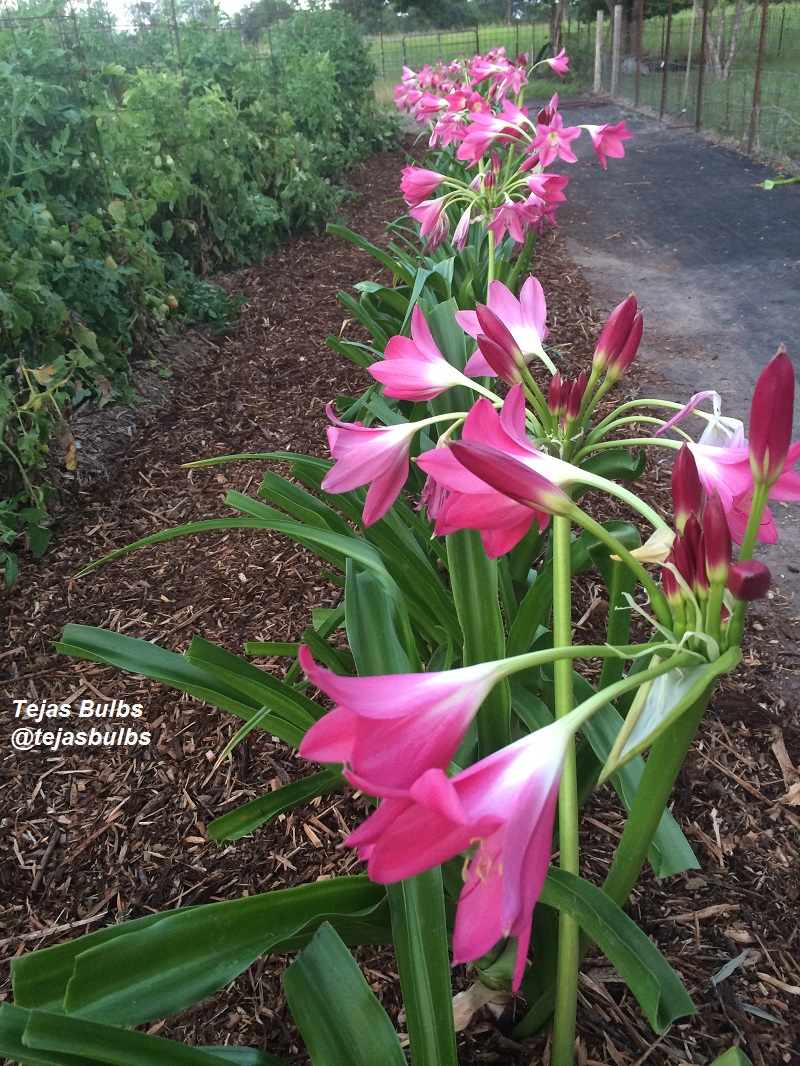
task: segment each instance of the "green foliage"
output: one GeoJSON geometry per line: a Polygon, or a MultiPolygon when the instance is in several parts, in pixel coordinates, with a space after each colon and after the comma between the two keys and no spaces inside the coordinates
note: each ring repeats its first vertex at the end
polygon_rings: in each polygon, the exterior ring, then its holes
{"type": "MultiPolygon", "coordinates": [[[[300,16],[280,35],[280,54],[256,63],[238,38],[196,22],[182,25],[179,70],[167,31],[156,28],[111,37],[87,17],[66,27],[54,19],[30,20],[0,30],[0,122],[0,444],[7,473],[0,490],[0,563],[10,584],[18,566],[11,546],[24,533],[34,555],[46,548],[47,491],[38,473],[55,460],[51,432],[68,406],[87,398],[131,400],[128,357],[149,354],[177,311],[183,322],[207,321],[219,332],[230,326],[242,300],[199,278],[222,266],[263,260],[285,234],[319,226],[338,209],[343,193],[333,183],[347,167],[388,140],[373,101],[371,69],[349,18],[325,12],[300,16]]],[[[71,469],[75,458],[68,441],[60,458],[71,469]]]]}

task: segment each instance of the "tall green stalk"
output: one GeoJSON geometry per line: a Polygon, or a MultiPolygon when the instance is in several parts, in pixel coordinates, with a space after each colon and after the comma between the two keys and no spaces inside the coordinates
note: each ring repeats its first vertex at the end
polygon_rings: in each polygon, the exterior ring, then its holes
{"type": "MultiPolygon", "coordinates": [[[[552,1056],[552,1066],[569,1066],[573,1063],[577,1006],[577,985],[580,956],[580,934],[578,924],[562,909],[559,916],[558,960],[552,1056]]],[[[570,547],[570,520],[562,516],[553,516],[553,548],[554,582],[553,617],[554,647],[559,648],[572,646],[570,547]]],[[[575,749],[573,745],[568,748],[559,793],[559,844],[561,868],[575,875],[579,873],[578,805],[575,749]]],[[[556,719],[563,718],[573,710],[572,663],[566,659],[554,664],[556,719]]]]}

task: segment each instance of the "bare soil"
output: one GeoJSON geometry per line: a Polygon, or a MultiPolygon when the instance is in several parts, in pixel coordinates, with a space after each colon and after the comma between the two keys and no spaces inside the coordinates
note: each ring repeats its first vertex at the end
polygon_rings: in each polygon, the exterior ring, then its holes
{"type": "MultiPolygon", "coordinates": [[[[339,594],[306,553],[281,537],[249,531],[218,531],[156,545],[73,579],[82,566],[138,538],[189,521],[228,514],[222,499],[230,489],[254,493],[266,464],[251,461],[187,472],[181,463],[214,455],[282,449],[325,455],[325,403],[338,393],[355,394],[367,377],[324,346],[327,333],[357,335],[335,294],[376,273],[373,260],[343,240],[310,234],[287,243],[267,263],[228,275],[223,283],[248,297],[236,327],[222,340],[195,328],[165,342],[161,366],[137,366],[140,406],[73,417],[71,429],[82,445],[80,470],[60,487],[53,548],[42,561],[27,560],[2,609],[9,640],[0,657],[8,691],[2,705],[0,940],[4,960],[151,911],[237,897],[360,869],[340,841],[365,812],[348,794],[338,794],[277,819],[235,845],[219,847],[207,838],[207,821],[308,771],[291,750],[254,731],[217,770],[214,760],[238,727],[232,717],[150,681],[55,654],[52,645],[68,622],[106,627],[183,651],[196,633],[239,654],[245,641],[298,639],[313,609],[337,603],[339,594]],[[14,699],[66,701],[116,698],[141,703],[154,743],[134,754],[114,750],[16,754],[9,748],[14,699]]],[[[628,908],[682,975],[699,1013],[657,1038],[602,956],[590,956],[581,981],[577,1060],[582,1065],[705,1064],[736,1043],[760,1066],[800,1063],[800,945],[797,920],[800,781],[800,724],[790,682],[798,680],[798,618],[777,589],[755,615],[744,644],[744,665],[720,686],[676,790],[674,812],[696,850],[701,869],[663,883],[645,874],[628,908]]],[[[267,956],[209,1001],[148,1029],[191,1044],[232,1043],[263,1047],[298,1064],[308,1061],[282,996],[280,977],[287,960],[267,956]]],[[[535,269],[547,292],[552,339],[573,365],[588,363],[601,322],[586,284],[557,232],[540,242],[535,269]]],[[[373,241],[382,241],[387,221],[399,214],[398,187],[403,151],[373,157],[349,178],[355,195],[346,213],[350,226],[373,241]]],[[[507,1038],[514,1007],[498,1020],[480,1013],[459,1037],[460,1063],[548,1063],[547,1038],[523,1045],[507,1038]]],[[[586,875],[599,882],[624,821],[615,795],[603,789],[584,818],[586,875]]],[[[370,983],[395,1021],[401,1009],[392,952],[368,949],[356,953],[370,983]]],[[[652,464],[645,478],[646,491],[656,504],[668,506],[668,470],[652,464]]],[[[586,580],[575,624],[589,631],[602,594],[586,580]]],[[[627,385],[657,391],[659,379],[636,370],[627,385]]],[[[455,969],[455,988],[466,987],[464,968],[455,969]]]]}

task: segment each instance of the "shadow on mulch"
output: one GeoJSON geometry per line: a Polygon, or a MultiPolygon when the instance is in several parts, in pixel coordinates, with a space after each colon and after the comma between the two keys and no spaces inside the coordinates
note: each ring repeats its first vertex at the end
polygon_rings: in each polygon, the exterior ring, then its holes
{"type": "MultiPolygon", "coordinates": [[[[325,455],[325,402],[363,389],[367,377],[325,347],[326,334],[357,335],[334,294],[375,273],[374,260],[342,240],[310,234],[287,243],[265,264],[231,273],[224,282],[248,297],[235,330],[222,340],[195,329],[165,342],[162,362],[173,371],[168,383],[146,365],[136,371],[143,404],[72,420],[85,460],[74,481],[62,484],[52,551],[41,561],[27,561],[7,602],[9,644],[0,659],[7,681],[3,742],[7,745],[13,722],[11,700],[140,702],[152,743],[133,753],[114,750],[15,754],[6,746],[0,776],[4,813],[0,833],[6,858],[0,877],[5,960],[126,918],[288,886],[360,869],[340,840],[366,810],[348,795],[336,795],[277,819],[237,844],[220,848],[208,840],[205,825],[223,812],[308,771],[292,751],[252,732],[219,770],[213,763],[237,728],[233,718],[154,683],[55,655],[52,646],[67,622],[106,627],[183,651],[195,632],[239,654],[245,641],[296,640],[314,609],[337,603],[340,591],[321,577],[312,556],[276,535],[240,530],[213,532],[144,549],[73,580],[81,566],[133,540],[182,523],[229,513],[222,502],[228,490],[254,493],[266,464],[246,461],[194,471],[180,469],[185,461],[222,454],[285,449],[325,455]]],[[[656,1038],[626,990],[600,956],[590,957],[580,984],[578,1062],[620,1065],[706,1062],[736,1042],[761,1066],[800,1062],[796,1009],[800,992],[796,912],[800,736],[795,705],[783,696],[796,669],[797,625],[775,593],[745,638],[745,666],[720,686],[676,791],[674,812],[696,850],[701,869],[662,884],[646,874],[628,908],[680,972],[698,1007],[698,1016],[656,1038]]],[[[279,981],[285,961],[268,956],[201,1006],[152,1026],[149,1031],[193,1044],[230,1043],[262,1047],[302,1064],[307,1058],[289,1017],[279,981]]],[[[536,263],[547,296],[552,337],[569,366],[588,363],[600,327],[587,286],[556,234],[542,240],[536,263]]],[[[386,222],[399,215],[398,184],[403,152],[373,158],[350,178],[358,197],[347,211],[349,225],[375,242],[383,239],[386,222]]],[[[546,1041],[517,1045],[489,1015],[476,1017],[459,1040],[461,1063],[547,1063],[546,1041]]],[[[600,880],[624,821],[616,797],[605,788],[594,799],[583,823],[587,876],[600,880]]],[[[401,1008],[392,952],[367,948],[356,953],[371,985],[396,1020],[401,1008]]],[[[602,593],[587,580],[575,617],[579,634],[602,616],[602,593]]],[[[668,469],[653,463],[646,477],[647,495],[668,507],[668,469]]],[[[639,371],[625,382],[629,388],[659,389],[657,381],[639,371]]],[[[467,980],[461,967],[454,972],[457,989],[467,980]]]]}

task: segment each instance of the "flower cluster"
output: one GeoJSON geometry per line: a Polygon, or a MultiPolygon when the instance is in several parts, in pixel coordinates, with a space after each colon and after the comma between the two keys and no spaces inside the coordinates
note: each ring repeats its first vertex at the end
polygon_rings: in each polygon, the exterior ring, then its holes
{"type": "Polygon", "coordinates": [[[373,882],[389,883],[408,878],[468,851],[471,855],[458,907],[453,943],[454,963],[476,960],[506,936],[519,938],[512,986],[518,990],[525,968],[533,913],[549,863],[556,800],[567,747],[572,741],[575,726],[572,720],[559,721],[508,746],[449,778],[445,772],[477,711],[494,684],[517,668],[512,659],[442,672],[345,679],[316,665],[306,647],[300,649],[300,661],[309,679],[338,704],[308,731],[299,751],[304,758],[344,765],[344,775],[353,785],[382,800],[377,810],[347,838],[346,845],[357,848],[373,882]]]}
{"type": "MultiPolygon", "coordinates": [[[[571,757],[575,733],[607,700],[606,689],[574,707],[570,669],[556,677],[554,721],[521,737],[510,730],[488,744],[479,732],[497,685],[518,671],[576,656],[570,641],[570,525],[578,524],[635,574],[647,601],[629,603],[652,619],[654,640],[632,649],[602,645],[592,655],[647,656],[642,671],[631,670],[618,691],[640,690],[603,771],[603,779],[654,740],[717,675],[736,664],[746,603],[767,593],[771,577],[767,567],[751,558],[755,541],[777,538],[767,500],[800,500],[799,445],[790,441],[795,376],[783,348],[762,373],[754,394],[748,441],[741,422],[722,417],[717,393],[700,392],[686,404],[628,397],[615,408],[605,398],[631,367],[643,336],[644,318],[633,293],[612,310],[586,368],[566,373],[556,350],[548,347],[547,306],[541,283],[518,266],[496,277],[495,251],[507,261],[563,200],[566,177],[545,172],[556,160],[575,161],[571,145],[582,129],[563,125],[556,96],[532,119],[519,98],[527,77],[527,56],[512,62],[499,50],[464,63],[404,73],[396,102],[432,125],[431,144],[452,145],[446,167],[405,167],[400,189],[430,251],[450,233],[451,207],[458,205],[450,276],[474,226],[479,234],[462,279],[442,307],[418,279],[397,336],[383,337],[367,370],[385,399],[363,404],[370,417],[387,415],[385,426],[341,421],[329,407],[332,465],[321,484],[330,493],[368,487],[361,517],[365,530],[382,520],[404,494],[413,464],[427,477],[416,508],[425,512],[435,538],[477,530],[486,555],[498,572],[508,556],[529,572],[528,545],[550,536],[551,564],[566,592],[552,596],[553,647],[475,664],[462,646],[465,666],[388,676],[342,677],[315,663],[306,647],[298,655],[304,672],[336,705],[307,732],[299,753],[306,758],[342,766],[346,780],[381,803],[347,839],[378,883],[396,882],[459,856],[466,857],[453,941],[455,961],[476,960],[504,938],[517,938],[512,987],[519,990],[526,963],[533,913],[550,861],[553,825],[564,766],[571,757]],[[677,450],[673,479],[674,526],[622,484],[635,465],[628,449],[655,445],[677,450]],[[580,505],[588,488],[621,499],[655,530],[647,544],[632,550],[580,505]],[[452,764],[477,718],[480,759],[464,768],[452,764]],[[696,443],[680,425],[690,414],[707,419],[705,431],[696,443]],[[469,181],[457,176],[457,161],[477,172],[469,181]],[[703,414],[700,405],[710,398],[714,414],[703,414]],[[442,397],[452,389],[468,402],[442,397]],[[432,404],[425,418],[417,405],[432,404]]],[[[600,162],[622,156],[628,132],[623,124],[587,127],[600,162]]],[[[402,502],[393,517],[418,530],[421,519],[402,502]]],[[[509,563],[504,590],[512,611],[521,607],[519,601],[509,563]]],[[[563,53],[548,62],[558,74],[568,69],[563,53]]],[[[571,831],[560,814],[560,841],[571,831]]],[[[547,584],[527,576],[535,592],[547,584]]],[[[386,305],[401,302],[395,290],[386,305]]]]}
{"type": "MultiPolygon", "coordinates": [[[[522,90],[527,81],[527,54],[512,62],[501,47],[462,65],[458,63],[437,69],[427,67],[417,74],[406,67],[394,98],[399,108],[409,111],[419,122],[431,122],[430,147],[455,145],[457,157],[467,168],[478,167],[477,174],[469,181],[452,174],[445,176],[412,165],[405,170],[401,188],[412,217],[419,222],[430,252],[440,245],[450,231],[449,207],[456,207],[458,216],[451,243],[458,250],[463,250],[471,224],[483,220],[498,241],[508,234],[515,242],[522,243],[530,230],[539,233],[546,224],[555,225],[554,215],[569,178],[546,170],[558,160],[571,164],[578,161],[570,145],[585,130],[590,135],[597,158],[604,168],[608,157],[617,158],[624,156],[623,141],[631,137],[623,122],[613,125],[565,127],[558,109],[558,94],[534,118],[521,103],[522,90]],[[507,159],[502,161],[498,149],[506,151],[507,159]]],[[[568,70],[568,59],[562,50],[558,57],[541,61],[561,76],[568,70]]]]}

